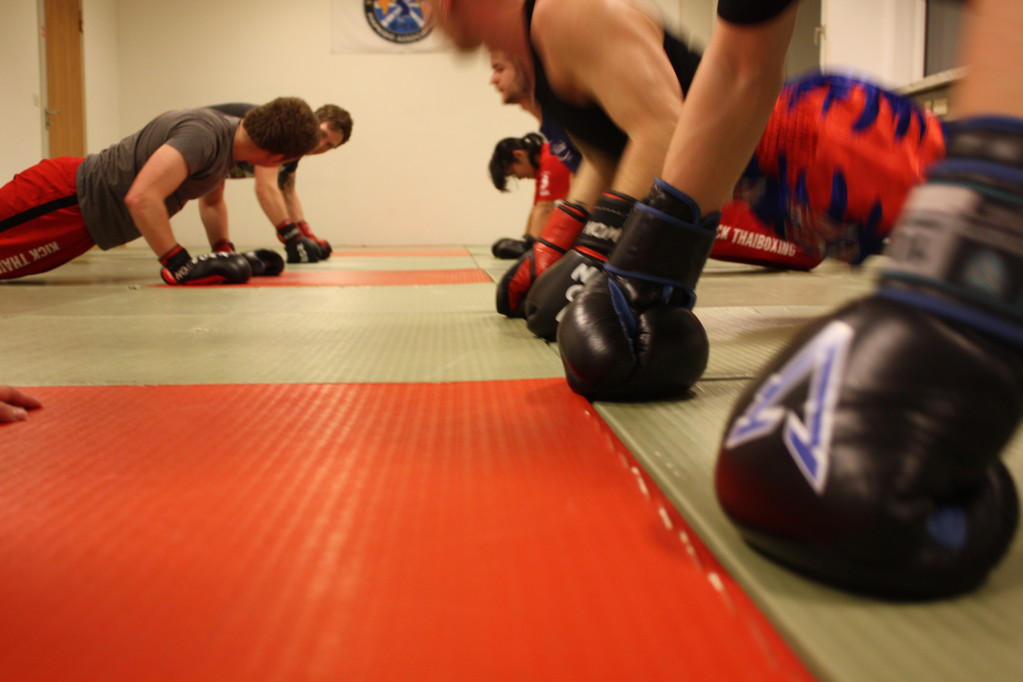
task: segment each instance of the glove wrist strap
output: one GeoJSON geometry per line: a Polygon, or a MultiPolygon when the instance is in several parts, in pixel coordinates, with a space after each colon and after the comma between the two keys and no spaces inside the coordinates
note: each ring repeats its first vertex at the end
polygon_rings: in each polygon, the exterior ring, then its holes
{"type": "Polygon", "coordinates": [[[973,307],[980,316],[1000,318],[1015,326],[1023,325],[1023,153],[1023,120],[1000,117],[969,118],[955,125],[949,140],[949,157],[930,170],[928,182],[912,190],[886,252],[891,261],[882,270],[881,289],[916,292],[915,299],[924,294],[949,307],[973,307]]]}
{"type": "Polygon", "coordinates": [[[685,220],[665,212],[660,206],[677,202],[678,198],[674,195],[666,203],[664,191],[656,186],[646,201],[637,204],[625,224],[622,237],[611,255],[609,265],[621,272],[643,273],[643,277],[652,281],[676,282],[691,290],[695,287],[713,245],[720,216],[717,211],[700,219],[695,202],[673,188],[673,192],[687,200],[696,214],[691,220],[685,220]]]}
{"type": "Polygon", "coordinates": [[[606,192],[599,198],[575,245],[588,250],[595,256],[602,260],[606,258],[620,238],[622,230],[628,216],[636,202],[634,198],[615,192],[606,192]]]}
{"type": "Polygon", "coordinates": [[[693,287],[681,281],[654,276],[640,272],[625,270],[609,264],[604,267],[605,272],[634,280],[645,282],[652,285],[661,287],[659,299],[662,303],[682,306],[690,310],[696,305],[696,295],[693,287]]]}
{"type": "Polygon", "coordinates": [[[586,211],[581,206],[567,202],[562,202],[557,205],[545,224],[541,234],[537,241],[563,253],[568,250],[579,236],[587,217],[586,211]]]}
{"type": "Polygon", "coordinates": [[[893,235],[886,253],[891,259],[882,271],[882,287],[894,281],[917,286],[987,309],[991,312],[1023,323],[1023,239],[1016,233],[1023,217],[1023,202],[1014,212],[1007,206],[995,207],[972,189],[930,183],[915,189],[904,209],[899,228],[893,235]]]}
{"type": "Polygon", "coordinates": [[[172,271],[175,271],[189,262],[191,258],[187,250],[177,243],[174,247],[159,257],[159,262],[165,267],[172,271]]]}
{"type": "Polygon", "coordinates": [[[276,230],[281,240],[285,243],[287,243],[303,236],[299,227],[295,222],[285,221],[276,226],[276,230]]]}

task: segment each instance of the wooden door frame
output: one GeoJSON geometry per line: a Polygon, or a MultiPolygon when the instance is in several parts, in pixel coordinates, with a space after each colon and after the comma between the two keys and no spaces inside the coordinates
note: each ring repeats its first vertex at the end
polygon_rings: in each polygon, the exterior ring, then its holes
{"type": "MultiPolygon", "coordinates": [[[[52,19],[47,17],[47,0],[37,0],[38,19],[40,40],[41,118],[44,156],[51,157],[55,155],[85,156],[86,146],[84,68],[84,29],[82,15],[82,0],[77,0],[77,47],[78,53],[68,69],[51,74],[50,68],[53,44],[47,25],[52,19]],[[51,116],[51,111],[57,111],[54,99],[60,104],[60,99],[51,97],[51,78],[66,78],[70,89],[78,93],[80,100],[72,107],[61,104],[66,111],[51,116]],[[51,132],[51,119],[56,116],[65,116],[58,121],[63,125],[70,126],[64,140],[59,140],[58,150],[54,150],[51,132]]],[[[70,18],[72,26],[75,18],[70,18]]]]}

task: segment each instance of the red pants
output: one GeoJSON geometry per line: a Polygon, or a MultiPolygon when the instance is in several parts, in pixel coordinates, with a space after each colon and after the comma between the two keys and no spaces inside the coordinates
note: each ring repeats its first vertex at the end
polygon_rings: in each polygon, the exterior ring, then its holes
{"type": "Polygon", "coordinates": [[[10,279],[48,271],[74,259],[95,245],[83,221],[77,200],[75,177],[82,158],[63,157],[45,160],[17,175],[0,189],[0,279],[10,279]]]}
{"type": "Polygon", "coordinates": [[[924,179],[927,168],[946,154],[941,122],[910,100],[865,81],[841,75],[808,75],[790,82],[783,90],[750,165],[737,187],[735,197],[746,201],[776,235],[810,252],[856,263],[878,251],[895,223],[910,189],[924,179]]]}
{"type": "Polygon", "coordinates": [[[771,227],[759,219],[746,203],[734,199],[723,207],[720,223],[710,257],[717,260],[751,264],[775,268],[806,271],[815,267],[825,258],[822,253],[778,236],[771,227]]]}

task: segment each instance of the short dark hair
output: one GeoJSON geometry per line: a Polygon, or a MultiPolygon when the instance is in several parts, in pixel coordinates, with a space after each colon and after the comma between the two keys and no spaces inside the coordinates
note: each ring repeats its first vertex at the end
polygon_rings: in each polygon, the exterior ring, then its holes
{"type": "Polygon", "coordinates": [[[266,104],[253,108],[246,113],[242,121],[243,127],[255,144],[262,149],[273,154],[282,154],[288,159],[301,157],[316,148],[320,141],[319,121],[308,104],[300,98],[292,97],[279,97],[266,104]]]}
{"type": "Polygon", "coordinates": [[[496,145],[489,164],[490,176],[495,187],[500,191],[508,191],[506,187],[510,166],[515,160],[514,152],[519,150],[526,151],[531,165],[535,168],[539,169],[539,158],[542,147],[545,142],[543,136],[534,132],[519,138],[511,137],[502,139],[496,145]]]}
{"type": "Polygon", "coordinates": [[[353,123],[352,118],[348,111],[334,104],[324,104],[315,111],[315,115],[321,123],[326,122],[330,129],[341,132],[344,137],[339,144],[345,144],[351,137],[353,123]]]}

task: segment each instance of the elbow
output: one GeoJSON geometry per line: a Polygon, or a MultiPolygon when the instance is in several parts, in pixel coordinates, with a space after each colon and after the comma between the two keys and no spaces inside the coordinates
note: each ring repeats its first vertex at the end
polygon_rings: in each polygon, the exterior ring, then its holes
{"type": "Polygon", "coordinates": [[[168,215],[168,210],[163,197],[150,193],[129,191],[124,200],[125,207],[137,226],[153,219],[168,215]]]}
{"type": "Polygon", "coordinates": [[[156,202],[153,196],[143,192],[137,192],[129,190],[124,199],[125,206],[132,215],[144,212],[156,202]]]}

